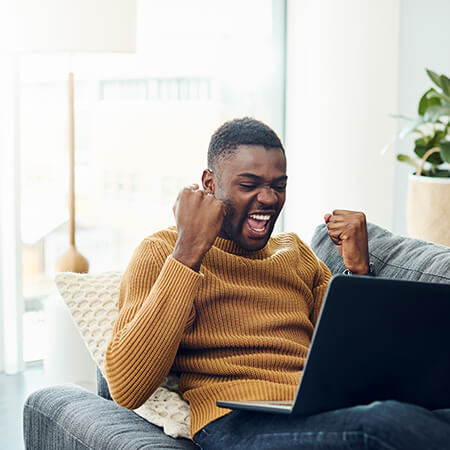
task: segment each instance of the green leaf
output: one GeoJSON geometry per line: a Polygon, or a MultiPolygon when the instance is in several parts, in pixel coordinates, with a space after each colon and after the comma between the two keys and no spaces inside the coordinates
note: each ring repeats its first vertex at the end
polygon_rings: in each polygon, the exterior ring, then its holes
{"type": "Polygon", "coordinates": [[[415,146],[418,147],[423,147],[427,149],[428,149],[432,148],[431,141],[432,137],[430,136],[422,136],[424,137],[417,138],[415,141],[415,146]]]}
{"type": "Polygon", "coordinates": [[[440,77],[441,85],[441,87],[443,91],[447,96],[450,95],[450,80],[446,76],[442,74],[440,77]]]}
{"type": "MultiPolygon", "coordinates": [[[[437,165],[437,166],[443,162],[439,154],[440,153],[434,153],[428,157],[427,161],[431,164],[437,165]]],[[[432,147],[426,148],[428,147],[423,147],[415,145],[414,149],[414,153],[421,159],[422,159],[426,152],[432,148],[432,147]]]]}
{"type": "Polygon", "coordinates": [[[450,163],[450,141],[441,141],[440,144],[440,155],[443,161],[450,163]]]}
{"type": "Polygon", "coordinates": [[[422,146],[417,146],[417,144],[414,148],[414,153],[421,159],[424,155],[429,149],[429,148],[422,146]]]}
{"type": "Polygon", "coordinates": [[[439,106],[443,103],[441,99],[437,94],[436,90],[434,88],[430,88],[429,90],[424,93],[419,102],[418,109],[418,113],[420,116],[424,116],[428,109],[433,106],[439,106]]]}
{"type": "Polygon", "coordinates": [[[436,92],[436,95],[443,100],[448,107],[450,104],[450,96],[446,95],[442,92],[436,92]]]}
{"type": "Polygon", "coordinates": [[[437,95],[447,102],[450,103],[450,79],[445,75],[444,74],[440,75],[428,69],[426,69],[426,71],[431,80],[439,87],[441,88],[443,92],[436,92],[437,95]]]}
{"type": "Polygon", "coordinates": [[[426,69],[426,71],[431,80],[439,87],[443,87],[441,85],[441,81],[439,75],[432,71],[428,69],[426,69]]]}
{"type": "Polygon", "coordinates": [[[450,106],[443,106],[433,105],[428,107],[424,116],[425,121],[434,122],[435,122],[442,116],[450,116],[450,106]]]}
{"type": "MultiPolygon", "coordinates": [[[[440,153],[433,153],[427,158],[427,162],[428,162],[434,166],[438,166],[443,163],[442,159],[441,158],[440,153]]],[[[419,148],[421,147],[415,147],[414,152],[421,160],[425,154],[429,149],[419,148]]]]}
{"type": "Polygon", "coordinates": [[[441,141],[445,138],[446,132],[443,130],[436,130],[434,136],[432,136],[429,142],[430,148],[437,147],[440,145],[441,141]]]}
{"type": "Polygon", "coordinates": [[[408,155],[402,154],[398,154],[397,156],[397,160],[401,162],[404,162],[412,166],[417,170],[419,170],[420,166],[418,162],[414,159],[408,155]]]}
{"type": "MultiPolygon", "coordinates": [[[[416,139],[414,151],[417,156],[422,159],[426,152],[436,146],[433,143],[433,138],[428,137],[416,139]]],[[[427,162],[431,163],[433,165],[439,165],[443,162],[440,156],[440,152],[437,152],[432,154],[427,158],[427,162]]]]}

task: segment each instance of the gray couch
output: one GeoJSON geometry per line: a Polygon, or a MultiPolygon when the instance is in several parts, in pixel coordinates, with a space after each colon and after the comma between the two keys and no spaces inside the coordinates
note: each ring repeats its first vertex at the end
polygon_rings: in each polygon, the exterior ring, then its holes
{"type": "MultiPolygon", "coordinates": [[[[52,450],[107,449],[118,450],[151,449],[191,449],[198,448],[192,442],[185,439],[174,439],[164,434],[161,429],[149,423],[131,411],[123,409],[112,401],[106,382],[98,371],[98,396],[74,386],[58,386],[42,389],[30,395],[24,406],[24,437],[26,449],[52,450]]],[[[396,235],[373,224],[369,224],[369,252],[375,275],[382,277],[445,283],[450,284],[450,248],[396,235]]],[[[311,245],[317,256],[327,264],[333,274],[342,273],[345,268],[335,246],[328,237],[325,225],[321,225],[316,228],[311,245]]]]}

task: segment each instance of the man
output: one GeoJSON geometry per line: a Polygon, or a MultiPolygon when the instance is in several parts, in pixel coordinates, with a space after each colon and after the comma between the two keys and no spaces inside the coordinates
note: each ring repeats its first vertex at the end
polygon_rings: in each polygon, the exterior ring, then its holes
{"type": "MultiPolygon", "coordinates": [[[[119,301],[119,313],[105,360],[106,373],[113,398],[122,406],[135,409],[144,403],[171,369],[180,373],[179,389],[191,409],[191,436],[203,448],[256,448],[362,448],[433,448],[423,444],[427,434],[418,438],[410,424],[419,423],[430,425],[430,433],[449,425],[439,421],[431,412],[409,405],[392,402],[383,402],[321,414],[307,418],[226,410],[216,406],[216,400],[292,400],[305,362],[313,330],[331,274],[328,269],[294,233],[284,233],[271,238],[273,228],[285,202],[287,178],[285,153],[281,141],[269,127],[253,119],[245,118],[225,123],[212,136],[208,152],[208,168],[203,172],[201,190],[196,184],[182,190],[173,209],[177,226],[159,232],[145,239],[136,251],[122,280],[119,301]]],[[[364,214],[339,210],[325,216],[331,239],[338,247],[350,274],[367,274],[369,270],[367,232],[364,214]]]]}

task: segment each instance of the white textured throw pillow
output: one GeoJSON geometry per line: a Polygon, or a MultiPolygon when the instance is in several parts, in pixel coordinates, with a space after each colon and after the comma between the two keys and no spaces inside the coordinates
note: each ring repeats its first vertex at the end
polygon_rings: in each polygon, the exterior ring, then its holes
{"type": "MultiPolygon", "coordinates": [[[[118,272],[106,272],[96,275],[71,273],[58,273],[55,278],[56,285],[91,355],[103,373],[106,348],[110,340],[114,323],[118,312],[117,308],[120,282],[122,273],[118,272]]],[[[164,433],[172,437],[183,437],[190,438],[190,411],[188,403],[184,401],[177,392],[178,378],[174,375],[169,375],[149,399],[139,408],[134,411],[139,415],[154,424],[163,428],[164,433]]]]}

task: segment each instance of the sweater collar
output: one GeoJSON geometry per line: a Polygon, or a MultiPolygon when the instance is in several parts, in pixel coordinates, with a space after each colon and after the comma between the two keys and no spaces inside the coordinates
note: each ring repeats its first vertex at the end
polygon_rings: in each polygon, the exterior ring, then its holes
{"type": "Polygon", "coordinates": [[[246,257],[252,259],[262,259],[268,254],[268,250],[270,239],[264,248],[254,251],[246,250],[237,245],[234,241],[225,238],[217,237],[213,246],[227,253],[246,257]]]}

